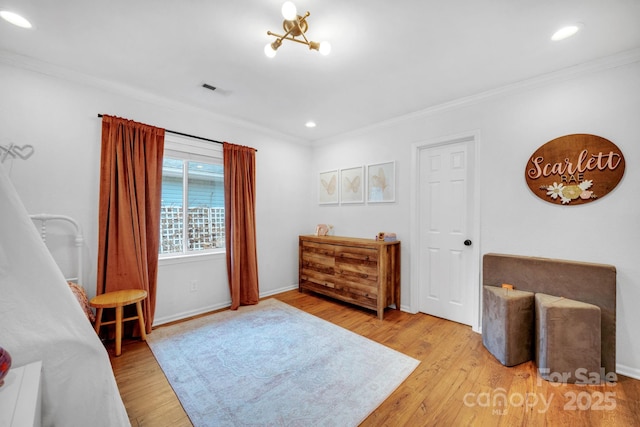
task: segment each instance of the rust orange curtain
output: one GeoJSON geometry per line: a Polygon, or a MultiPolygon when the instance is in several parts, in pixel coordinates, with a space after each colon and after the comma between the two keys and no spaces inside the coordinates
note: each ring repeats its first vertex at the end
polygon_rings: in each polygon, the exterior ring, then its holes
{"type": "Polygon", "coordinates": [[[227,270],[232,303],[231,309],[235,310],[241,305],[250,305],[257,304],[259,300],[259,291],[257,257],[255,214],[255,149],[225,142],[223,146],[224,168],[225,218],[225,231],[227,270]]]}
{"type": "Polygon", "coordinates": [[[142,303],[146,326],[146,332],[150,333],[155,311],[162,176],[162,165],[165,130],[120,118],[104,115],[102,121],[102,136],[100,180],[97,279],[97,294],[124,289],[145,289],[149,297],[142,303]]]}

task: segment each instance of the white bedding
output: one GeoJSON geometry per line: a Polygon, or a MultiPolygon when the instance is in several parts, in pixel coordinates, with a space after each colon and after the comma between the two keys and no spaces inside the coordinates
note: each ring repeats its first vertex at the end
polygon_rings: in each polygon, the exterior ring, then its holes
{"type": "Polygon", "coordinates": [[[0,163],[0,346],[9,351],[13,360],[13,366],[20,366],[39,360],[43,361],[42,378],[42,425],[46,427],[103,426],[108,427],[131,426],[117,387],[107,352],[68,287],[63,275],[48,251],[4,170],[0,163]]]}

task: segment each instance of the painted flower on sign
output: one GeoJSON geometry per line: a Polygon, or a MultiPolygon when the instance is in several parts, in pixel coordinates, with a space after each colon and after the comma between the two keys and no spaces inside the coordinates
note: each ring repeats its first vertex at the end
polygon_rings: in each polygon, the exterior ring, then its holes
{"type": "Polygon", "coordinates": [[[584,200],[591,198],[596,198],[592,191],[587,191],[593,184],[593,180],[586,180],[576,185],[563,185],[565,184],[555,182],[551,185],[541,188],[547,190],[547,195],[554,199],[554,200],[560,197],[562,204],[567,204],[574,200],[580,198],[584,200]]]}
{"type": "Polygon", "coordinates": [[[561,183],[559,184],[555,182],[551,186],[547,187],[548,192],[546,193],[552,198],[556,200],[558,196],[562,196],[563,184],[561,183]]]}

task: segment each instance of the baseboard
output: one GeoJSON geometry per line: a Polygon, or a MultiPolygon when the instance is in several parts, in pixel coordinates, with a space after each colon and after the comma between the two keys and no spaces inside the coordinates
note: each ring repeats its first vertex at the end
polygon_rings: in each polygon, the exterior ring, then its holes
{"type": "Polygon", "coordinates": [[[616,373],[619,374],[639,380],[640,380],[640,369],[634,368],[619,364],[616,364],[616,373]]]}
{"type": "MultiPolygon", "coordinates": [[[[208,306],[197,308],[199,309],[192,310],[154,319],[152,327],[158,326],[172,322],[203,314],[230,307],[231,305],[231,300],[224,302],[208,306]]],[[[297,283],[292,285],[261,293],[260,294],[260,298],[268,297],[288,291],[298,289],[297,283]]]]}
{"type": "Polygon", "coordinates": [[[294,290],[298,289],[298,284],[292,284],[294,285],[284,287],[269,291],[260,293],[260,298],[264,298],[292,290],[294,290]]]}
{"type": "Polygon", "coordinates": [[[175,314],[174,315],[157,318],[155,318],[152,325],[153,327],[176,321],[203,314],[226,308],[231,307],[231,301],[227,301],[229,302],[225,302],[188,311],[175,314]]]}
{"type": "Polygon", "coordinates": [[[400,304],[400,309],[402,312],[406,312],[411,314],[415,314],[417,313],[412,311],[410,306],[400,304]]]}

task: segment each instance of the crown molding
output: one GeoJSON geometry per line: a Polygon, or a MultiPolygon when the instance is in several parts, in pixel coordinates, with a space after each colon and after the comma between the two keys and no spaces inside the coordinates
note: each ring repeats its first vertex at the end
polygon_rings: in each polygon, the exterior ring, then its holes
{"type": "Polygon", "coordinates": [[[160,107],[207,114],[217,120],[286,140],[297,144],[309,146],[323,145],[339,138],[356,136],[374,130],[429,116],[470,106],[487,100],[568,79],[630,64],[640,61],[640,48],[636,48],[556,71],[540,75],[532,78],[440,104],[400,116],[381,121],[375,124],[317,140],[304,140],[237,118],[216,113],[184,101],[162,97],[138,88],[99,78],[70,69],[15,53],[0,49],[0,62],[10,66],[85,85],[152,104],[160,107]]]}
{"type": "Polygon", "coordinates": [[[640,61],[640,48],[635,48],[595,60],[541,75],[497,88],[453,100],[400,116],[381,121],[373,125],[314,141],[314,146],[332,143],[336,138],[352,137],[390,126],[396,125],[408,121],[467,107],[484,101],[546,85],[569,79],[631,64],[640,61]]]}
{"type": "MultiPolygon", "coordinates": [[[[75,70],[39,60],[12,52],[0,49],[0,63],[16,68],[27,70],[32,72],[67,81],[77,84],[81,84],[118,95],[134,99],[138,101],[148,103],[164,108],[190,113],[206,114],[216,120],[271,136],[275,138],[306,146],[310,145],[310,140],[305,140],[264,127],[251,122],[230,116],[222,115],[178,99],[163,97],[135,87],[89,75],[75,70]]],[[[109,112],[95,112],[107,114],[109,112]]]]}

